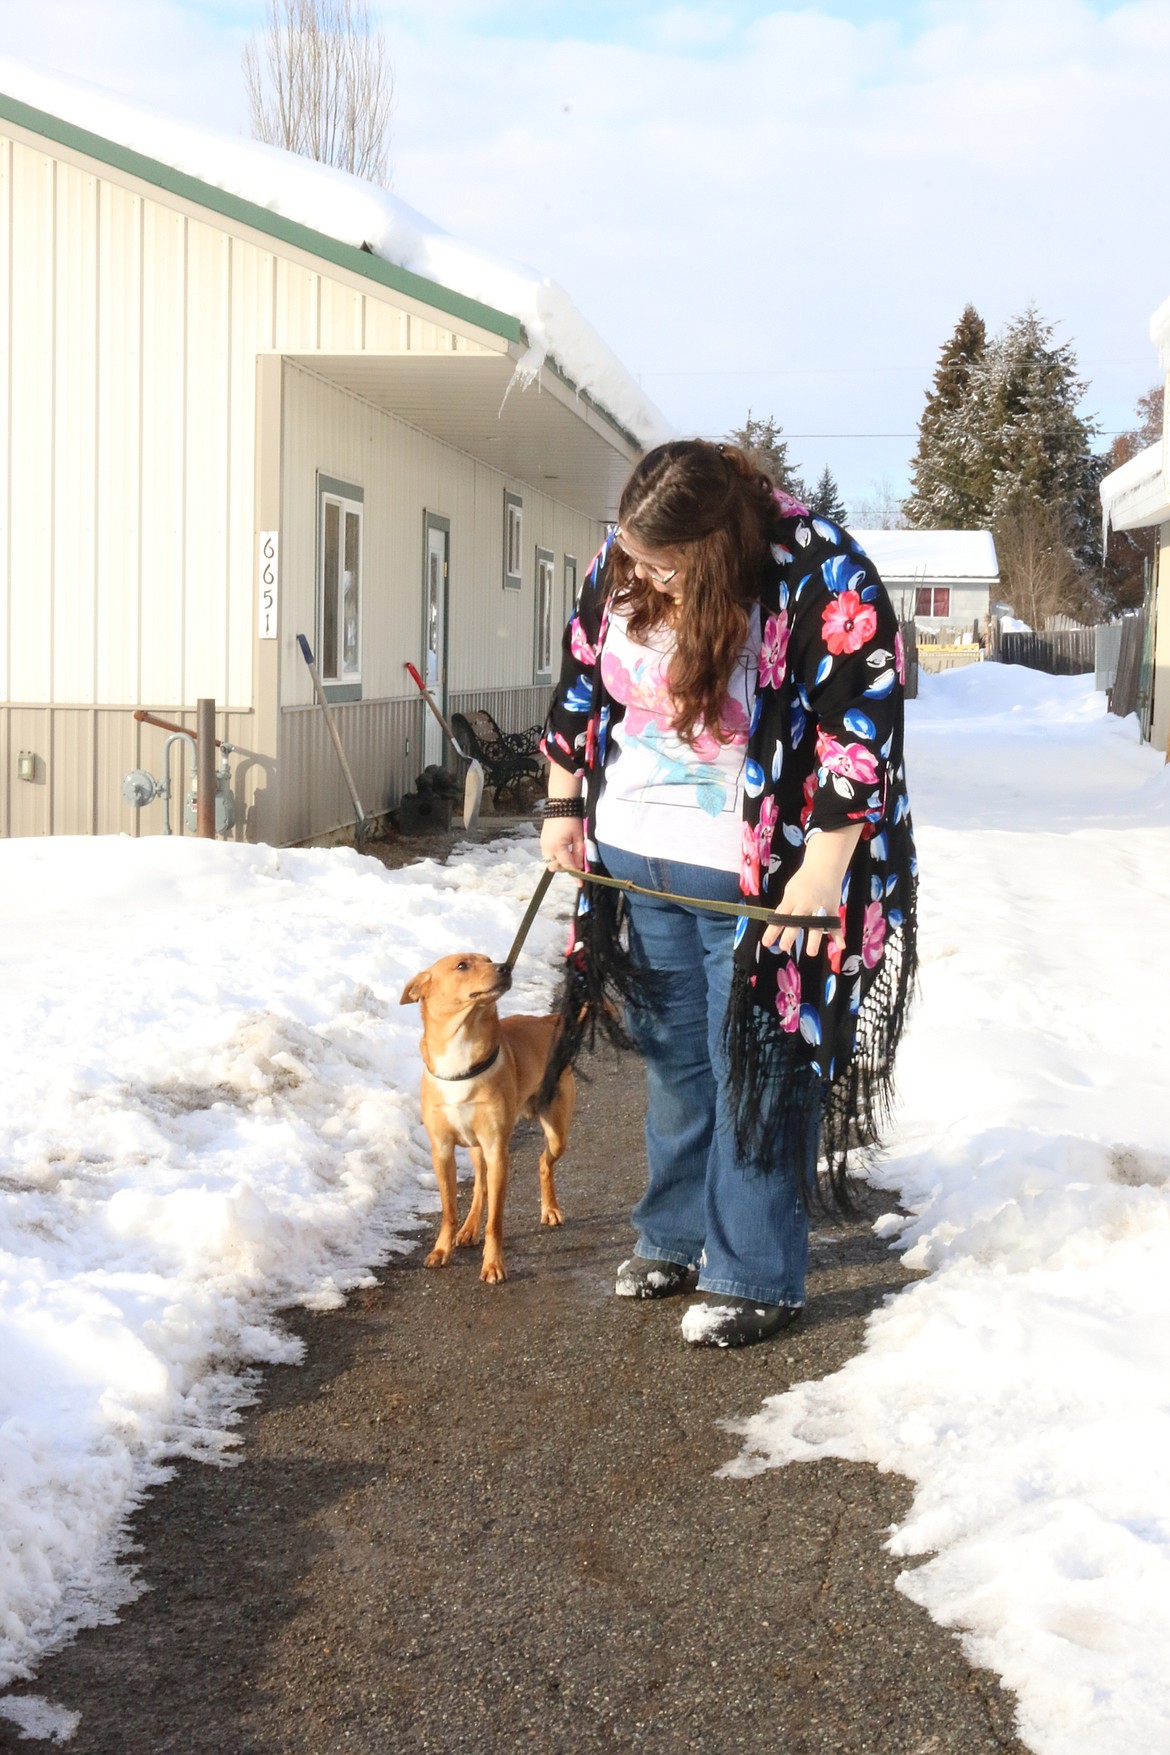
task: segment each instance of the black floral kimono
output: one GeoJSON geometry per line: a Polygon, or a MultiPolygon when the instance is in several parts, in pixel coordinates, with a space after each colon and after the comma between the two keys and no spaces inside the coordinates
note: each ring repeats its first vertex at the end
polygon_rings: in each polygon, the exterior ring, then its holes
{"type": "MultiPolygon", "coordinates": [[[[903,759],[903,652],[895,613],[873,565],[844,530],[784,500],[785,513],[759,584],[761,640],[757,694],[746,756],[740,887],[745,898],[775,906],[800,862],[808,836],[860,822],[864,827],[844,887],[840,914],[846,944],[792,956],[761,946],[764,923],[742,918],[737,929],[732,994],[726,1024],[742,1151],[764,1169],[801,1150],[803,1130],[818,1126],[833,1186],[842,1195],[849,1149],[874,1146],[890,1100],[893,1062],[915,973],[915,859],[903,759]]],[[[611,728],[625,709],[605,693],[599,660],[609,619],[610,538],[592,564],[564,639],[563,668],[546,727],[544,748],[550,760],[585,779],[587,863],[601,870],[594,838],[596,803],[604,780],[611,728]]],[[[581,888],[567,963],[564,1062],[597,1024],[618,1035],[616,1003],[650,1003],[623,951],[623,909],[612,891],[581,888]]]]}

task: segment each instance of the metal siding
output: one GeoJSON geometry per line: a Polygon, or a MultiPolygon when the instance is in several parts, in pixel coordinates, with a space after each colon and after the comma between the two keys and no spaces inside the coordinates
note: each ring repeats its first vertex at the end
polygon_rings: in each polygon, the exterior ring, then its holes
{"type": "MultiPolygon", "coordinates": [[[[0,606],[0,699],[10,699],[9,665],[10,661],[9,629],[11,568],[10,561],[12,498],[10,437],[12,430],[12,337],[11,314],[13,215],[12,166],[12,143],[0,138],[0,569],[3,579],[3,591],[0,606]]],[[[7,811],[7,785],[0,787],[0,834],[6,833],[7,811]]]]}
{"type": "MultiPolygon", "coordinates": [[[[421,764],[422,702],[402,699],[339,705],[333,709],[365,812],[372,816],[390,809],[412,785],[421,764]],[[412,756],[404,755],[407,740],[411,743],[412,756]]],[[[282,841],[293,844],[323,836],[354,822],[353,807],[319,708],[286,708],[281,717],[281,757],[285,808],[282,841]]]]}
{"type": "Polygon", "coordinates": [[[95,615],[93,591],[96,505],[97,303],[97,186],[94,178],[68,165],[57,164],[56,183],[53,303],[55,333],[52,582],[54,632],[51,695],[54,702],[87,702],[93,700],[95,615]]]}
{"type": "Polygon", "coordinates": [[[282,351],[300,348],[313,349],[318,346],[318,296],[319,276],[297,264],[277,257],[275,270],[274,323],[273,346],[282,351]]]}
{"type": "Polygon", "coordinates": [[[319,345],[324,349],[342,351],[362,349],[363,340],[363,298],[361,294],[336,282],[322,278],[319,284],[319,345]]]}
{"type": "Polygon", "coordinates": [[[49,833],[51,757],[49,714],[45,709],[13,708],[6,712],[10,761],[8,767],[9,819],[7,832],[12,836],[40,836],[49,833]],[[38,756],[36,778],[32,783],[17,779],[16,766],[19,753],[27,750],[38,756]]]}
{"type": "Polygon", "coordinates": [[[186,220],[153,203],[145,203],[143,237],[143,339],[141,666],[135,694],[147,707],[181,700],[185,667],[183,645],[185,594],[185,511],[183,497],[186,474],[186,220]]]}
{"type": "Polygon", "coordinates": [[[240,705],[253,702],[253,643],[255,604],[255,507],[257,354],[272,350],[274,263],[272,255],[236,238],[232,242],[230,293],[232,317],[228,396],[229,410],[229,446],[233,463],[228,509],[229,620],[225,698],[228,703],[240,705]]]}
{"type": "Polygon", "coordinates": [[[93,715],[92,741],[94,760],[94,832],[98,834],[125,834],[137,836],[150,825],[142,820],[156,807],[147,807],[147,811],[136,811],[122,798],[121,779],[134,768],[146,765],[139,757],[140,727],[134,720],[130,711],[97,709],[93,715]]]}
{"type": "MultiPolygon", "coordinates": [[[[13,148],[13,265],[22,268],[12,277],[11,428],[13,439],[11,467],[9,699],[48,700],[51,686],[52,618],[52,513],[54,384],[53,323],[55,168],[51,159],[18,145],[13,148]]],[[[14,820],[30,815],[24,806],[14,809],[14,820]]],[[[25,783],[23,793],[35,790],[25,783]]]]}
{"type": "Polygon", "coordinates": [[[232,618],[229,603],[228,508],[234,478],[230,442],[230,241],[225,232],[191,221],[187,229],[187,322],[185,336],[186,465],[184,483],[185,525],[183,675],[180,699],[189,702],[206,695],[224,703],[226,695],[226,653],[232,618]]]}
{"type": "Polygon", "coordinates": [[[95,830],[94,811],[95,789],[93,734],[93,707],[54,708],[51,721],[51,769],[49,777],[49,834],[88,835],[95,830]]]}
{"type": "Polygon", "coordinates": [[[142,392],[141,301],[143,213],[141,200],[109,183],[99,185],[98,314],[99,389],[96,425],[96,476],[97,488],[94,591],[97,609],[95,636],[95,699],[99,704],[137,700],[141,637],[141,400],[142,392]]]}

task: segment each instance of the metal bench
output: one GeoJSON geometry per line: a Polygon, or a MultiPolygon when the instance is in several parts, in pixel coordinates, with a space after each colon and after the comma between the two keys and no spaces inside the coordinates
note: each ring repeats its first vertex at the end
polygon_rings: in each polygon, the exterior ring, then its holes
{"type": "Polygon", "coordinates": [[[521,783],[526,780],[542,784],[543,766],[538,747],[542,727],[533,727],[524,732],[505,733],[486,709],[471,709],[465,714],[456,712],[451,715],[452,728],[467,754],[480,762],[497,808],[503,795],[510,795],[514,806],[523,810],[525,802],[521,795],[521,783]]]}

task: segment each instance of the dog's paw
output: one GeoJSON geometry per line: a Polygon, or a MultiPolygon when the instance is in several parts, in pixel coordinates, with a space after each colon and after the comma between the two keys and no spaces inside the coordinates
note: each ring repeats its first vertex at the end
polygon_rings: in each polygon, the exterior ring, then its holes
{"type": "Polygon", "coordinates": [[[441,1268],[447,1265],[450,1259],[451,1250],[437,1246],[425,1258],[424,1266],[428,1269],[434,1269],[441,1268]]]}
{"type": "Polygon", "coordinates": [[[480,1277],[485,1283],[494,1284],[502,1283],[507,1278],[503,1257],[483,1261],[480,1277]]]}
{"type": "Polygon", "coordinates": [[[564,1211],[555,1204],[541,1209],[541,1226],[561,1226],[564,1222],[564,1211]]]}
{"type": "Polygon", "coordinates": [[[455,1237],[455,1245],[458,1249],[473,1246],[482,1241],[482,1225],[476,1226],[469,1219],[461,1227],[455,1237]]]}

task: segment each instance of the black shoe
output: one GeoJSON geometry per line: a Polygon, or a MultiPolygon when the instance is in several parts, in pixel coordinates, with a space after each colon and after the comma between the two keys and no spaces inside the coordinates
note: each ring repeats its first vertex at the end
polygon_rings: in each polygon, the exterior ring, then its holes
{"type": "Polygon", "coordinates": [[[697,1270],[668,1260],[652,1259],[635,1256],[623,1262],[618,1268],[615,1286],[615,1296],[642,1299],[658,1299],[693,1290],[697,1270]]]}
{"type": "Polygon", "coordinates": [[[681,1327],[684,1340],[690,1345],[725,1348],[742,1347],[764,1341],[792,1326],[801,1316],[803,1307],[766,1304],[734,1296],[706,1294],[703,1302],[691,1306],[683,1317],[681,1327]]]}

